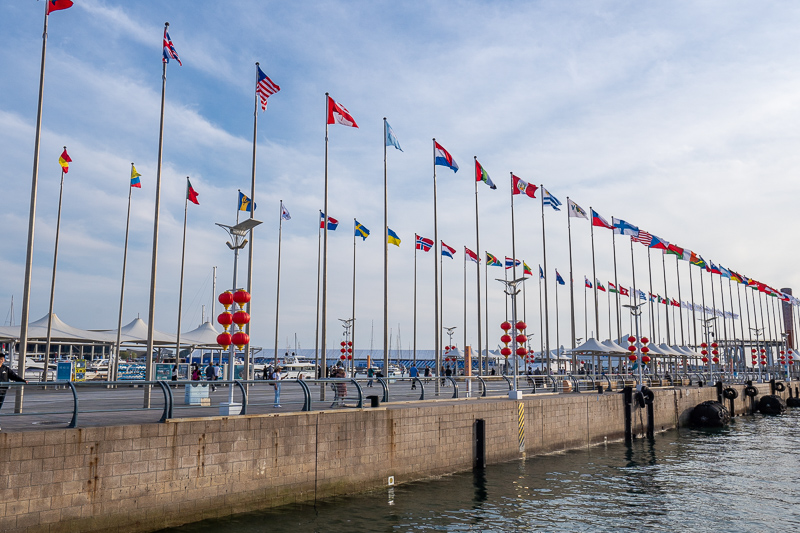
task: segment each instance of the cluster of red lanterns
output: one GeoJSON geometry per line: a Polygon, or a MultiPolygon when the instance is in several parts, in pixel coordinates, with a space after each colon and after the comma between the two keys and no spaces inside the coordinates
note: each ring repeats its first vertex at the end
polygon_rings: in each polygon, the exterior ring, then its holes
{"type": "MultiPolygon", "coordinates": [[[[642,354],[642,363],[647,364],[651,361],[651,357],[648,354],[650,350],[647,345],[649,343],[649,339],[647,337],[643,337],[639,340],[641,340],[642,346],[640,350],[642,354]]],[[[636,342],[636,337],[630,335],[627,339],[630,344],[628,350],[631,354],[627,357],[631,362],[635,362],[637,360],[637,356],[635,352],[637,351],[636,342]]]]}
{"type": "MultiPolygon", "coordinates": [[[[710,352],[712,356],[710,360],[715,364],[719,362],[718,353],[718,345],[716,342],[712,342],[710,346],[712,348],[710,352]]],[[[705,342],[701,344],[701,353],[703,357],[701,359],[704,364],[708,363],[709,358],[707,357],[709,353],[708,349],[709,345],[705,342]]]]}
{"type": "Polygon", "coordinates": [[[508,345],[515,339],[519,346],[516,351],[516,355],[523,358],[528,354],[528,350],[524,347],[527,338],[523,331],[528,327],[526,323],[522,321],[517,322],[516,329],[519,331],[513,339],[509,332],[512,328],[511,322],[505,321],[500,326],[504,333],[499,340],[504,343],[504,347],[500,350],[502,355],[507,358],[512,354],[512,350],[508,345]]]}
{"type": "Polygon", "coordinates": [[[247,291],[240,289],[234,293],[230,291],[226,291],[219,295],[218,300],[224,307],[225,311],[219,315],[217,319],[220,325],[224,327],[224,332],[217,336],[217,343],[226,349],[233,343],[240,350],[249,343],[249,335],[244,332],[244,326],[250,322],[250,316],[248,312],[244,311],[244,307],[248,304],[252,296],[247,291]],[[237,326],[237,330],[232,335],[228,330],[233,323],[237,326]],[[235,303],[239,308],[233,313],[229,312],[229,308],[235,303]]]}
{"type": "Polygon", "coordinates": [[[353,356],[353,345],[352,341],[341,341],[340,345],[342,346],[340,350],[341,354],[339,359],[343,361],[346,360],[352,360],[353,356]]]}

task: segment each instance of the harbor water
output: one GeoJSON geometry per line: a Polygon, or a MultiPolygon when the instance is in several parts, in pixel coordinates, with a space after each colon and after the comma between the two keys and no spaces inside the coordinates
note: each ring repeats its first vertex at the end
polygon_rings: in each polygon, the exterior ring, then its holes
{"type": "Polygon", "coordinates": [[[798,531],[800,519],[800,410],[791,410],[780,416],[747,416],[734,418],[729,428],[714,431],[683,428],[657,434],[654,439],[635,439],[631,446],[618,442],[552,455],[534,457],[426,481],[414,482],[354,496],[294,505],[199,522],[166,530],[173,533],[218,532],[414,532],[425,531],[468,532],[551,531],[717,531],[798,531]]]}

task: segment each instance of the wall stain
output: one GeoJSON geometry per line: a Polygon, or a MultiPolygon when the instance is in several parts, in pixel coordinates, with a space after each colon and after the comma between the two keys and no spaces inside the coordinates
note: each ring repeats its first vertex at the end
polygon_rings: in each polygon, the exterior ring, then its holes
{"type": "Polygon", "coordinates": [[[205,442],[206,438],[206,434],[202,433],[198,440],[197,463],[197,477],[201,477],[204,476],[205,456],[206,446],[205,442]]]}

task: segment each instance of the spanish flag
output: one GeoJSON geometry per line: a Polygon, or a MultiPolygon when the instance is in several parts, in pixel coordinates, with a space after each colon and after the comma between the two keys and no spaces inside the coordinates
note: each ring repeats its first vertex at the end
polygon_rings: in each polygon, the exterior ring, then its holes
{"type": "Polygon", "coordinates": [[[73,162],[67,152],[66,147],[64,147],[64,150],[59,158],[59,162],[62,168],[63,173],[68,173],[69,169],[69,162],[73,162]]]}

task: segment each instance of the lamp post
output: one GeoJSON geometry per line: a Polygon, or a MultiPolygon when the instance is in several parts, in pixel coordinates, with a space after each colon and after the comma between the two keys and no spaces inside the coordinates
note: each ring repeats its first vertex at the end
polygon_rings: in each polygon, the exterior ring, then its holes
{"type": "MultiPolygon", "coordinates": [[[[505,285],[504,293],[511,297],[512,307],[512,322],[515,328],[518,323],[517,318],[517,302],[516,297],[519,293],[518,285],[520,285],[527,279],[524,277],[510,281],[502,279],[496,279],[505,285]]],[[[512,335],[513,348],[512,353],[514,360],[513,388],[509,393],[509,399],[522,400],[522,392],[518,388],[518,361],[519,357],[517,351],[518,346],[517,339],[517,334],[512,335]]],[[[549,367],[547,374],[549,376],[549,367]]]]}
{"type": "MultiPolygon", "coordinates": [[[[226,242],[227,247],[234,251],[234,258],[232,288],[234,293],[237,289],[237,276],[239,251],[245,247],[248,241],[245,237],[250,230],[261,224],[261,221],[250,218],[233,226],[215,223],[228,233],[231,240],[226,242]]],[[[239,414],[239,409],[242,405],[234,402],[234,388],[232,384],[229,387],[229,393],[228,402],[220,404],[220,414],[223,416],[228,416],[232,414],[239,414]]],[[[228,380],[233,382],[235,376],[234,372],[235,368],[235,345],[232,343],[230,347],[228,380]]],[[[250,376],[245,376],[246,379],[250,376]]]]}
{"type": "MultiPolygon", "coordinates": [[[[639,323],[642,312],[640,308],[645,302],[635,305],[624,304],[623,307],[629,308],[635,324],[637,343],[642,344],[638,340],[640,337],[639,323]]],[[[641,388],[643,381],[643,363],[641,360],[641,353],[637,356],[638,362],[639,378],[637,388],[641,388]]],[[[641,352],[641,347],[640,345],[637,351],[641,352]]]]}
{"type": "Polygon", "coordinates": [[[354,352],[352,349],[352,345],[350,333],[354,323],[355,318],[351,318],[349,319],[337,319],[342,322],[344,330],[343,336],[344,338],[342,352],[344,366],[349,369],[350,376],[355,376],[354,368],[355,358],[354,352]]]}
{"type": "MultiPolygon", "coordinates": [[[[712,346],[711,337],[715,336],[713,329],[717,317],[714,317],[706,319],[701,319],[701,326],[704,331],[705,342],[703,344],[704,357],[709,355],[708,351],[712,346]]],[[[710,383],[713,378],[713,358],[708,358],[709,370],[708,382],[710,383]]],[[[710,355],[713,355],[713,350],[710,355]]]]}
{"type": "MultiPolygon", "coordinates": [[[[448,352],[452,350],[453,347],[452,338],[455,332],[456,326],[451,327],[443,327],[444,330],[446,330],[448,337],[448,344],[445,350],[445,355],[449,356],[448,352]]],[[[453,375],[455,375],[456,366],[454,364],[453,375]]],[[[454,361],[458,362],[457,361],[457,357],[453,357],[454,361]]]]}
{"type": "MultiPolygon", "coordinates": [[[[756,337],[756,346],[753,357],[756,358],[759,354],[759,337],[765,328],[761,328],[749,328],[753,333],[756,337]]],[[[762,366],[757,361],[755,366],[758,368],[759,380],[761,382],[763,381],[761,371],[762,366]]]]}

